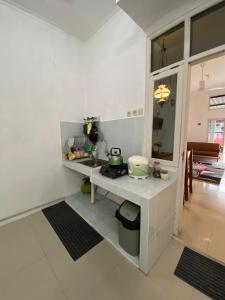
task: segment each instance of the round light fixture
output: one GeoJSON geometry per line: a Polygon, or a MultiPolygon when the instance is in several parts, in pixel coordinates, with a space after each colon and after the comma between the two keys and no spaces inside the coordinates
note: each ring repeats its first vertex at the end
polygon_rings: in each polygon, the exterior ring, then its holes
{"type": "Polygon", "coordinates": [[[168,97],[169,97],[171,92],[169,88],[165,84],[161,84],[161,86],[160,84],[156,90],[155,89],[154,96],[156,100],[157,98],[158,103],[162,103],[166,102],[168,97]]]}

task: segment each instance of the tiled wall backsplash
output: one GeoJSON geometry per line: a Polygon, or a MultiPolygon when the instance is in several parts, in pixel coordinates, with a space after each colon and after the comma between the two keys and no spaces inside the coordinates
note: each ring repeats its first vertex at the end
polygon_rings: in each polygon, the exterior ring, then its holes
{"type": "MultiPolygon", "coordinates": [[[[129,118],[109,121],[105,121],[100,123],[100,128],[108,145],[108,151],[113,147],[117,147],[121,148],[123,158],[126,163],[129,156],[136,154],[141,156],[143,148],[144,132],[144,117],[138,117],[136,118],[129,118]]],[[[106,157],[104,151],[105,146],[102,142],[99,147],[99,157],[105,159],[106,157]]]]}
{"type": "MultiPolygon", "coordinates": [[[[113,147],[117,147],[121,148],[123,158],[124,158],[125,163],[130,155],[142,155],[144,136],[144,117],[138,117],[134,118],[130,118],[108,121],[104,121],[100,122],[100,129],[104,137],[107,142],[108,150],[109,150],[113,147]]],[[[61,137],[62,145],[64,145],[67,139],[73,136],[82,135],[82,123],[61,122],[61,137]]],[[[99,158],[106,159],[105,152],[105,146],[104,142],[98,142],[98,154],[99,158]]]]}

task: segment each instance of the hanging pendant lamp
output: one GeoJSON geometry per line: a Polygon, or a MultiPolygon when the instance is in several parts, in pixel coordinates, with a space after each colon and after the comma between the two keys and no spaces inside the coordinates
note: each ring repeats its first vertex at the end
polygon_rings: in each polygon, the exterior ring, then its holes
{"type": "MultiPolygon", "coordinates": [[[[169,95],[170,97],[171,92],[169,88],[166,84],[163,83],[162,82],[154,92],[154,96],[157,101],[159,104],[163,104],[163,103],[167,102],[169,95]]],[[[167,54],[166,52],[167,50],[165,46],[165,39],[163,39],[163,44],[161,50],[161,62],[160,64],[162,69],[164,66],[164,60],[166,65],[167,65],[167,54]]]]}
{"type": "Polygon", "coordinates": [[[156,90],[155,89],[154,96],[158,103],[163,103],[167,101],[168,97],[169,97],[171,92],[169,88],[164,84],[160,84],[156,90]]]}

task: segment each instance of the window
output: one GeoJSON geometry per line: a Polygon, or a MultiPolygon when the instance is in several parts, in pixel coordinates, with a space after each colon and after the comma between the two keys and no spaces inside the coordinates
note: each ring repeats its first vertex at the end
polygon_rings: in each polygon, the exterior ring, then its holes
{"type": "Polygon", "coordinates": [[[225,95],[218,95],[220,96],[216,96],[210,97],[209,102],[209,109],[225,109],[225,95]]]}
{"type": "Polygon", "coordinates": [[[220,145],[221,147],[221,151],[222,151],[224,143],[224,120],[209,120],[208,125],[208,143],[215,143],[220,145]]]}
{"type": "Polygon", "coordinates": [[[195,55],[200,53],[214,48],[221,45],[225,44],[225,36],[224,32],[225,24],[225,1],[222,2],[202,12],[191,18],[191,55],[195,55]]]}
{"type": "Polygon", "coordinates": [[[182,23],[168,31],[156,38],[151,41],[151,72],[153,72],[157,70],[177,62],[183,60],[184,56],[184,23],[182,23]]]}

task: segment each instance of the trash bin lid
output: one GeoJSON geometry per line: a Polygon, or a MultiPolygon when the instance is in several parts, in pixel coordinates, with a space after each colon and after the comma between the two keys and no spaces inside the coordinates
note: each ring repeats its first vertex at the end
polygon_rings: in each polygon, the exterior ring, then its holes
{"type": "Polygon", "coordinates": [[[123,217],[127,219],[128,221],[133,222],[136,220],[140,212],[140,207],[131,202],[127,200],[123,202],[119,209],[119,214],[123,217]]]}
{"type": "Polygon", "coordinates": [[[116,212],[115,217],[122,223],[125,228],[132,230],[136,230],[140,228],[140,207],[126,200],[126,201],[123,202],[120,207],[116,212]]]}

